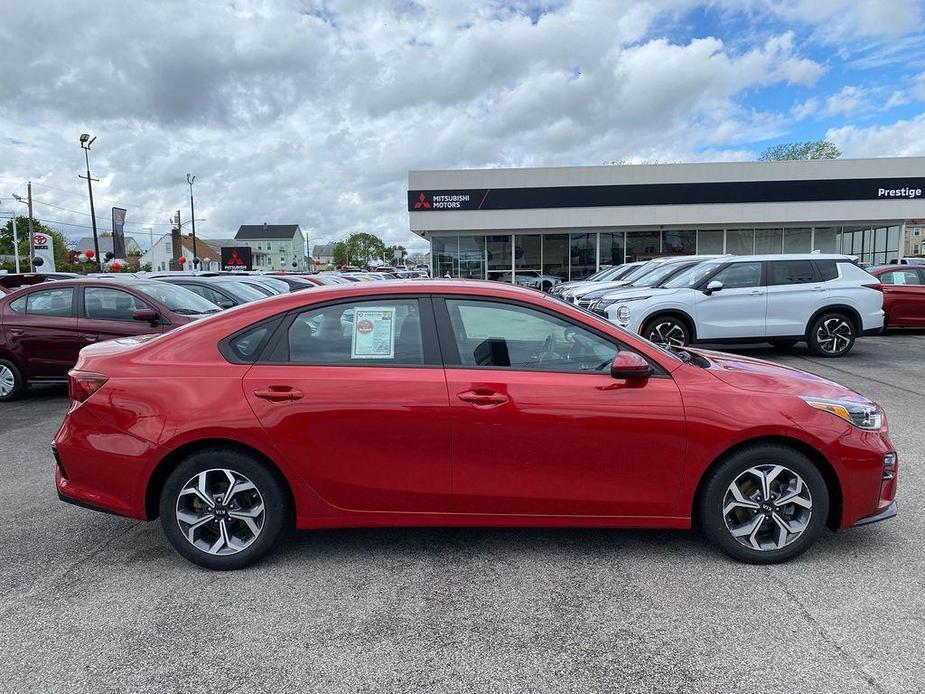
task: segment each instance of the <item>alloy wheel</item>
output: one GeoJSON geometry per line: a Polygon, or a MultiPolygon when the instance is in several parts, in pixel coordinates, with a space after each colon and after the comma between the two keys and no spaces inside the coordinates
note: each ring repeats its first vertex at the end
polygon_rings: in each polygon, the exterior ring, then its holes
{"type": "Polygon", "coordinates": [[[266,517],[263,499],[255,484],[242,474],[228,469],[221,468],[205,470],[195,475],[186,482],[179,493],[176,504],[176,519],[184,536],[195,548],[212,555],[227,555],[239,553],[254,543],[262,531],[266,517]]]}
{"type": "Polygon", "coordinates": [[[686,335],[682,326],[676,322],[672,321],[663,321],[655,324],[649,332],[648,338],[652,343],[673,347],[684,347],[686,343],[686,335]]]}
{"type": "Polygon", "coordinates": [[[812,497],[808,486],[800,475],[785,466],[768,464],[751,467],[740,474],[729,486],[723,499],[723,515],[727,530],[743,546],[760,551],[779,550],[797,541],[808,526],[812,515],[812,497]]]}
{"type": "Polygon", "coordinates": [[[838,317],[832,317],[822,322],[817,329],[816,334],[816,340],[822,350],[828,353],[834,354],[842,352],[850,346],[853,335],[853,330],[851,326],[844,318],[838,317]]]}
{"type": "Polygon", "coordinates": [[[7,397],[12,393],[15,387],[15,378],[13,373],[7,366],[0,364],[0,397],[7,397]]]}

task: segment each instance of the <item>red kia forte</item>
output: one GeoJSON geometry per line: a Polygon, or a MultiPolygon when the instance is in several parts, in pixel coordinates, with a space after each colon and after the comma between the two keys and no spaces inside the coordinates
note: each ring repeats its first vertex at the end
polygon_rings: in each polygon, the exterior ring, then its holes
{"type": "Polygon", "coordinates": [[[415,525],[688,528],[695,524],[725,552],[745,562],[766,563],[788,560],[806,549],[826,526],[837,530],[894,516],[897,458],[881,408],[857,393],[814,375],[754,359],[698,350],[666,351],[591,314],[529,289],[482,282],[422,281],[340,284],[266,299],[160,334],[86,346],[70,376],[71,408],[55,438],[57,490],[64,501],[139,519],[160,518],[169,542],[187,559],[213,569],[240,569],[268,552],[287,528],[415,525]]]}

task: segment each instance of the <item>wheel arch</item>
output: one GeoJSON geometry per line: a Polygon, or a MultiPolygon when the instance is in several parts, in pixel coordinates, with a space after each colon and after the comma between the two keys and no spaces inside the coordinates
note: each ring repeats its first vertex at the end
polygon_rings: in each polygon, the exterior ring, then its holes
{"type": "Polygon", "coordinates": [[[819,309],[812,314],[805,327],[805,335],[808,340],[812,325],[822,314],[833,312],[840,312],[846,314],[848,318],[852,321],[855,332],[855,336],[860,336],[863,332],[863,321],[858,310],[847,304],[841,303],[826,306],[819,309]]]}
{"type": "Polygon", "coordinates": [[[690,333],[692,343],[697,341],[697,334],[696,323],[691,315],[682,309],[678,308],[665,308],[663,309],[657,309],[640,321],[640,335],[645,332],[645,328],[648,324],[657,319],[667,317],[673,317],[685,323],[690,333]]]}
{"type": "Polygon", "coordinates": [[[699,517],[698,511],[703,495],[703,489],[715,469],[731,456],[747,448],[767,444],[773,444],[788,447],[804,455],[812,461],[820,472],[825,482],[829,496],[829,510],[825,525],[834,531],[840,527],[843,509],[843,492],[840,480],[830,461],[816,448],[801,440],[779,435],[753,437],[730,447],[717,456],[703,472],[698,481],[692,500],[690,509],[692,522],[696,522],[699,517]]]}
{"type": "Polygon", "coordinates": [[[293,514],[296,509],[295,497],[289,480],[276,463],[264,453],[256,448],[240,442],[228,439],[214,437],[188,442],[171,451],[158,462],[148,479],[144,498],[146,520],[152,520],[158,518],[160,496],[167,479],[171,473],[184,459],[197,452],[216,449],[231,450],[249,455],[264,464],[283,486],[288,494],[288,498],[293,514]]]}

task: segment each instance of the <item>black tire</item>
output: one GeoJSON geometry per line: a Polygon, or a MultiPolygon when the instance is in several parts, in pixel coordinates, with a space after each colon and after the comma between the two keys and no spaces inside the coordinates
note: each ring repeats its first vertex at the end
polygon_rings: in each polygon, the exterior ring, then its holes
{"type": "Polygon", "coordinates": [[[795,346],[798,342],[798,340],[772,340],[771,345],[777,349],[785,350],[790,349],[795,346]]]}
{"type": "MultiPolygon", "coordinates": [[[[791,448],[776,444],[759,444],[741,450],[730,456],[711,471],[702,486],[697,505],[697,523],[708,539],[730,556],[742,562],[756,564],[769,564],[787,561],[802,553],[815,542],[826,523],[829,509],[829,495],[824,479],[815,464],[801,453],[791,448]],[[755,495],[761,496],[759,479],[748,472],[752,468],[773,470],[776,465],[784,468],[771,483],[772,503],[764,505],[776,510],[772,513],[742,508],[729,511],[734,520],[741,520],[741,524],[734,522],[728,525],[724,507],[733,497],[726,498],[733,481],[752,478],[759,488],[755,495]],[[772,486],[789,482],[789,489],[796,488],[793,472],[802,479],[804,489],[808,488],[811,505],[808,518],[800,517],[807,512],[802,506],[786,505],[776,508],[773,502],[775,494],[783,497],[786,492],[772,486]],[[751,538],[736,539],[730,528],[749,530],[753,522],[759,527],[755,539],[762,548],[757,549],[747,544],[751,538]],[[785,532],[785,543],[779,550],[774,544],[780,540],[781,527],[772,516],[774,512],[792,528],[804,527],[801,532],[785,532]]],[[[752,496],[744,495],[750,501],[752,496]]]]}
{"type": "Polygon", "coordinates": [[[855,342],[857,330],[852,319],[843,313],[836,311],[824,313],[816,318],[809,327],[807,335],[807,343],[810,349],[815,355],[826,358],[836,358],[846,355],[853,347],[855,342]]]}
{"type": "Polygon", "coordinates": [[[6,402],[15,400],[21,397],[27,390],[27,382],[19,368],[12,362],[5,359],[0,359],[0,378],[5,377],[12,377],[12,389],[4,395],[1,391],[0,394],[0,402],[6,402]]]}
{"type": "MultiPolygon", "coordinates": [[[[236,570],[251,565],[272,550],[286,531],[292,526],[292,512],[288,490],[266,464],[246,453],[229,449],[215,448],[196,452],[181,462],[167,478],[160,497],[159,508],[162,527],[173,548],[191,562],[212,570],[236,570]],[[253,483],[263,506],[262,524],[252,540],[244,549],[228,554],[212,554],[194,545],[180,527],[177,507],[180,493],[189,481],[202,472],[227,469],[253,483]]],[[[202,525],[202,532],[208,538],[218,534],[218,519],[202,525]]],[[[235,524],[243,534],[252,534],[242,523],[228,515],[228,528],[235,524]]],[[[233,506],[241,501],[237,493],[226,511],[222,512],[218,503],[215,507],[223,515],[233,512],[233,506]]],[[[251,492],[245,492],[253,501],[249,508],[256,508],[257,501],[251,492]]],[[[202,510],[202,517],[209,515],[207,510],[202,510]]],[[[208,474],[214,480],[215,471],[208,474]]],[[[184,502],[191,497],[184,495],[184,502]]]]}
{"type": "Polygon", "coordinates": [[[670,337],[673,346],[682,347],[689,345],[691,341],[691,330],[686,322],[674,316],[667,315],[653,317],[645,323],[641,331],[641,335],[652,342],[664,345],[668,343],[670,337]]]}

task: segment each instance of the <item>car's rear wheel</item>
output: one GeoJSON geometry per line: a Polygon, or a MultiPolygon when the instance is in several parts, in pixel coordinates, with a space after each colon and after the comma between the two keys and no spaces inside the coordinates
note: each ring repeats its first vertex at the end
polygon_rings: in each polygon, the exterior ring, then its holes
{"type": "Polygon", "coordinates": [[[747,563],[768,564],[789,560],[806,550],[817,538],[827,519],[829,503],[828,491],[823,477],[812,461],[796,450],[776,444],[751,446],[735,453],[713,470],[703,487],[698,502],[698,521],[705,535],[731,557],[747,563]]]}
{"type": "Polygon", "coordinates": [[[672,347],[683,347],[688,345],[691,339],[690,330],[685,322],[673,316],[660,316],[647,321],[643,328],[641,333],[643,337],[656,344],[672,347]]]}
{"type": "Polygon", "coordinates": [[[243,568],[258,560],[272,549],[290,524],[289,497],[283,485],[264,463],[243,452],[226,449],[210,449],[194,453],[179,464],[166,480],[160,499],[160,517],[165,533],[174,549],[192,562],[213,570],[229,570],[243,568]]]}
{"type": "Polygon", "coordinates": [[[822,315],[814,320],[808,332],[807,343],[811,351],[818,356],[829,358],[833,358],[842,356],[851,350],[855,342],[856,332],[853,321],[843,313],[831,312],[822,315]]]}
{"type": "Polygon", "coordinates": [[[772,346],[778,349],[790,349],[797,344],[798,340],[772,340],[771,342],[772,346]]]}
{"type": "Polygon", "coordinates": [[[22,373],[16,365],[8,360],[0,359],[0,402],[11,401],[21,397],[27,388],[27,383],[22,373]]]}

